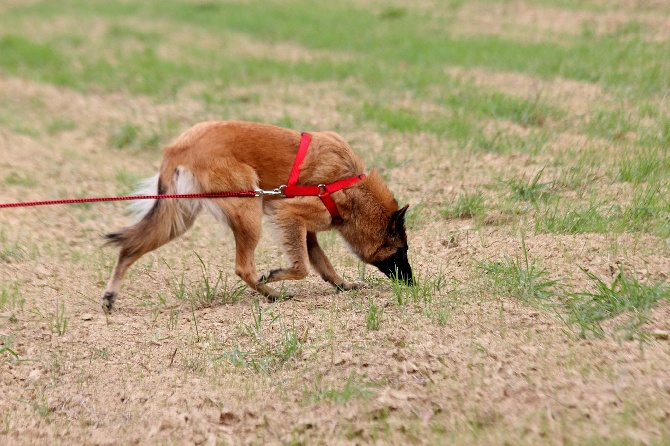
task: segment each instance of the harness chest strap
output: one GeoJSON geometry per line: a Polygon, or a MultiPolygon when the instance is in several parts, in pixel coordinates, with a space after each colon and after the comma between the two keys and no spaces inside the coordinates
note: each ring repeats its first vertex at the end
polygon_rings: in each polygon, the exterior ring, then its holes
{"type": "Polygon", "coordinates": [[[282,188],[285,197],[290,198],[298,196],[318,196],[321,200],[331,215],[333,224],[341,224],[343,220],[331,195],[332,193],[342,189],[348,187],[365,178],[364,174],[346,178],[328,184],[310,185],[297,185],[300,169],[305,157],[311,141],[311,135],[306,132],[302,132],[299,149],[297,154],[286,186],[282,188]]]}

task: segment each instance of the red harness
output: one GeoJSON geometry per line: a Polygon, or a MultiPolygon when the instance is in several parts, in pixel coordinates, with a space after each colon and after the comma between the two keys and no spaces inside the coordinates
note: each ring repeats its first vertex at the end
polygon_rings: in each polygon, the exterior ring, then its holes
{"type": "Polygon", "coordinates": [[[303,131],[299,148],[286,186],[282,188],[283,193],[285,197],[290,198],[298,196],[318,196],[321,200],[331,215],[333,224],[341,224],[343,220],[331,195],[332,193],[342,189],[348,187],[365,178],[365,174],[362,174],[336,181],[328,184],[310,185],[296,185],[300,172],[300,168],[305,157],[311,141],[311,135],[303,131]]]}

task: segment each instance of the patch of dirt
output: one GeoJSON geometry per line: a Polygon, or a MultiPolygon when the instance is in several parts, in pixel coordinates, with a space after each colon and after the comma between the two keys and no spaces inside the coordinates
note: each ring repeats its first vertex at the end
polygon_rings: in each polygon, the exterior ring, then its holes
{"type": "Polygon", "coordinates": [[[38,0],[6,0],[8,1],[3,1],[3,2],[0,6],[0,11],[9,9],[14,8],[18,6],[22,7],[38,3],[40,1],[38,0]]]}
{"type": "Polygon", "coordinates": [[[470,81],[479,86],[494,89],[512,97],[517,97],[531,101],[536,100],[554,104],[574,114],[582,115],[596,107],[600,109],[614,107],[616,101],[599,86],[591,83],[559,78],[550,80],[546,80],[533,76],[521,73],[493,71],[477,68],[448,67],[444,70],[448,75],[470,81]]]}
{"type": "Polygon", "coordinates": [[[500,3],[482,2],[466,2],[458,11],[454,24],[455,34],[480,35],[495,35],[535,42],[551,38],[560,40],[567,35],[579,35],[587,31],[597,36],[614,32],[632,22],[642,23],[646,28],[644,35],[648,39],[654,41],[666,41],[670,35],[670,17],[646,11],[638,3],[629,9],[619,9],[600,12],[585,10],[574,10],[534,4],[523,1],[513,1],[500,3]]]}
{"type": "MultiPolygon", "coordinates": [[[[147,22],[139,19],[119,21],[112,18],[95,17],[83,20],[67,16],[57,16],[48,21],[39,21],[31,20],[19,21],[2,30],[0,34],[13,32],[14,30],[29,31],[32,39],[41,42],[48,42],[65,34],[71,36],[73,31],[84,41],[81,45],[69,49],[73,52],[90,53],[92,48],[96,48],[93,52],[103,54],[106,50],[105,39],[122,39],[124,43],[123,50],[127,52],[140,52],[147,46],[141,36],[161,35],[162,39],[156,46],[156,52],[161,58],[178,63],[196,63],[201,50],[208,50],[225,53],[229,56],[276,60],[286,62],[311,62],[321,59],[340,61],[350,60],[355,56],[349,53],[310,49],[295,43],[276,43],[256,40],[247,34],[229,31],[222,37],[220,33],[216,35],[196,26],[178,26],[168,20],[157,19],[147,22]],[[133,29],[141,30],[140,34],[129,31],[133,29]],[[194,47],[200,51],[194,52],[194,47]]],[[[119,56],[115,54],[107,54],[106,58],[112,62],[119,56]]]]}
{"type": "MultiPolygon", "coordinates": [[[[338,129],[372,167],[378,167],[400,200],[422,210],[409,232],[410,258],[423,281],[441,280],[441,288],[400,304],[392,285],[371,267],[360,266],[336,236],[324,233],[321,241],[337,269],[354,279],[364,272],[370,287],[357,292],[337,293],[316,276],[284,285],[298,297],[272,305],[248,291],[207,303],[197,296],[206,280],[235,288],[233,238],[210,218],[201,218],[187,235],[140,260],[129,272],[115,314],[106,318],[100,310],[100,297],[116,256],[115,249],[102,248],[101,235],[130,222],[119,204],[10,210],[0,213],[0,349],[0,383],[1,443],[6,444],[49,443],[96,444],[165,443],[214,444],[353,443],[433,443],[445,441],[513,444],[594,440],[653,442],[667,434],[670,402],[670,352],[667,339],[669,302],[662,303],[650,313],[649,329],[659,334],[646,345],[608,337],[584,339],[554,311],[521,303],[487,284],[477,264],[523,256],[519,228],[525,228],[528,258],[576,291],[590,286],[579,266],[608,281],[617,264],[650,281],[668,281],[670,247],[665,239],[643,234],[534,235],[523,216],[492,213],[481,224],[471,219],[447,219],[439,212],[464,190],[480,190],[487,200],[503,200],[506,193],[495,178],[534,174],[546,164],[548,176],[561,173],[548,163],[567,147],[595,144],[593,140],[561,131],[554,153],[482,153],[430,134],[381,133],[372,126],[362,126],[348,110],[358,98],[346,94],[348,83],[271,84],[230,89],[226,107],[208,107],[190,98],[201,86],[193,84],[168,105],[125,95],[84,94],[0,76],[0,100],[17,118],[0,122],[0,200],[34,199],[73,194],[113,194],[122,186],[119,171],[142,177],[153,174],[161,158],[158,151],[110,148],[109,139],[118,126],[131,122],[158,132],[167,120],[177,123],[166,132],[179,132],[198,121],[231,117],[290,123],[296,128],[338,129]],[[381,312],[379,330],[368,329],[372,305],[381,312]],[[55,117],[75,125],[49,132],[55,117]],[[34,181],[6,181],[10,173],[19,173],[34,181]],[[203,272],[196,252],[208,269],[203,272]]],[[[550,102],[579,110],[579,94],[603,102],[599,89],[561,81],[540,85],[550,102]]],[[[474,72],[461,73],[481,77],[482,85],[510,85],[508,94],[528,95],[535,82],[522,76],[474,72]]],[[[278,266],[281,260],[268,233],[263,239],[256,258],[259,268],[278,266]]],[[[421,109],[421,104],[402,98],[394,106],[421,109]]],[[[503,130],[520,134],[529,130],[511,126],[503,130]]]]}
{"type": "Polygon", "coordinates": [[[296,63],[297,62],[311,62],[320,59],[329,59],[337,61],[344,61],[353,59],[353,55],[323,50],[318,50],[308,49],[297,44],[291,43],[271,44],[264,42],[260,42],[245,35],[240,35],[235,37],[232,44],[234,54],[241,56],[272,59],[296,63]]]}

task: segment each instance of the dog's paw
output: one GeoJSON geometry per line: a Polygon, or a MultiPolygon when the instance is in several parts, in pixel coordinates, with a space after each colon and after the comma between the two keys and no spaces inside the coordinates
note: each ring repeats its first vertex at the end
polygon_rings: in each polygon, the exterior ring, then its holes
{"type": "Polygon", "coordinates": [[[280,293],[273,288],[262,283],[260,283],[255,286],[255,290],[266,298],[268,302],[275,302],[294,298],[294,295],[289,293],[285,290],[281,289],[280,293]]]}
{"type": "Polygon", "coordinates": [[[268,283],[276,281],[277,274],[283,271],[280,267],[275,269],[269,269],[261,272],[258,279],[256,283],[260,286],[268,283]]]}
{"type": "Polygon", "coordinates": [[[367,283],[362,281],[355,281],[353,282],[345,282],[336,286],[337,291],[345,291],[356,290],[369,287],[367,283]]]}
{"type": "Polygon", "coordinates": [[[115,293],[111,292],[105,292],[104,297],[103,295],[102,306],[101,304],[102,309],[105,314],[109,314],[113,311],[114,307],[114,304],[116,297],[115,293]]]}
{"type": "Polygon", "coordinates": [[[355,281],[350,283],[350,290],[354,290],[368,288],[369,286],[369,284],[365,282],[361,281],[355,281]]]}
{"type": "Polygon", "coordinates": [[[266,295],[268,302],[278,302],[286,300],[294,299],[295,295],[290,293],[286,293],[282,292],[277,295],[266,295]]]}

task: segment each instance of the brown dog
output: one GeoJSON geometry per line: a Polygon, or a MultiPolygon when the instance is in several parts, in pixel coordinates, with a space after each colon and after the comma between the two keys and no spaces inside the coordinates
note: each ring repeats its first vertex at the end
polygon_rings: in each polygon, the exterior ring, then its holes
{"type": "Polygon", "coordinates": [[[203,122],[188,130],[165,150],[160,172],[153,180],[145,194],[182,194],[277,188],[286,184],[290,173],[297,181],[297,190],[303,185],[318,185],[317,190],[330,197],[298,196],[291,198],[263,195],[259,198],[165,199],[139,202],[145,205],[136,224],[106,236],[110,242],[121,247],[119,258],[103,296],[103,310],[111,311],[127,268],[143,255],[165,244],[190,228],[199,212],[204,208],[233,230],[236,248],[235,271],[251,288],[273,300],[280,295],[266,283],[307,277],[309,263],[324,279],[339,289],[348,290],[360,287],[360,282],[348,282],[338,275],[318,243],[316,232],[337,228],[353,252],[363,261],[376,266],[385,274],[412,283],[412,271],[408,261],[404,216],[408,206],[399,209],[395,199],[381,178],[373,169],[366,178],[363,162],[340,136],[331,132],[312,133],[303,162],[296,163],[299,171],[295,172],[294,162],[303,142],[299,132],[274,126],[247,122],[203,122]],[[258,273],[254,263],[254,253],[261,235],[261,222],[263,214],[267,215],[278,229],[279,242],[290,260],[290,267],[258,273]],[[336,183],[343,179],[353,180],[342,189],[327,194],[325,183],[336,183]]]}

